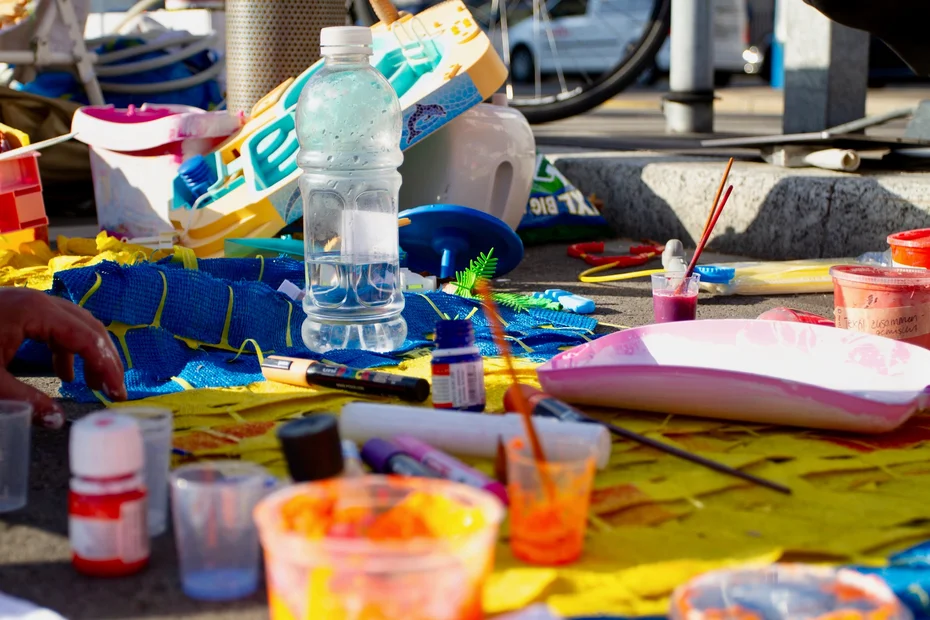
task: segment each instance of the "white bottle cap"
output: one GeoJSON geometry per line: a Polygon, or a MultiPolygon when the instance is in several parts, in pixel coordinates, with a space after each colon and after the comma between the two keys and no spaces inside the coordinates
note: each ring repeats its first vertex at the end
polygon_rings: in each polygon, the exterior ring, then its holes
{"type": "Polygon", "coordinates": [[[373,40],[371,30],[367,27],[352,26],[324,27],[320,32],[320,42],[322,53],[327,54],[366,53],[371,55],[373,40]]]}
{"type": "Polygon", "coordinates": [[[108,478],[132,475],[142,471],[144,462],[144,452],[142,435],[138,422],[131,417],[104,411],[86,416],[72,425],[69,445],[71,474],[75,476],[94,478],[108,478]]]}

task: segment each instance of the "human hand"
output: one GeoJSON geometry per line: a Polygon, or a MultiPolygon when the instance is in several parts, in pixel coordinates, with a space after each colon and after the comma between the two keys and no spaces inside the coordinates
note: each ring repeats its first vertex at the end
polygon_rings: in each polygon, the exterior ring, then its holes
{"type": "Polygon", "coordinates": [[[66,382],[74,380],[74,354],[80,355],[84,361],[84,376],[88,386],[100,390],[113,400],[125,400],[126,394],[123,377],[123,365],[105,327],[86,310],[69,301],[27,288],[1,287],[0,292],[0,399],[27,401],[34,407],[34,422],[49,428],[60,428],[64,422],[64,414],[59,404],[46,394],[18,380],[6,370],[23,341],[29,338],[47,343],[52,352],[54,369],[57,376],[66,382]]]}

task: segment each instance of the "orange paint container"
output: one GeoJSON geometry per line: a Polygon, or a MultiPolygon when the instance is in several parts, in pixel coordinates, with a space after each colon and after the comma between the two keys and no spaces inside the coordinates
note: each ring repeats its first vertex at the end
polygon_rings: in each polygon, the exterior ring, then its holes
{"type": "Polygon", "coordinates": [[[918,269],[903,269],[848,265],[833,267],[830,271],[834,281],[834,298],[836,327],[887,337],[930,349],[930,272],[918,269]]]}
{"type": "Polygon", "coordinates": [[[582,554],[595,467],[594,450],[589,446],[578,446],[575,440],[565,439],[555,442],[545,442],[543,446],[547,461],[538,464],[531,450],[521,438],[514,438],[507,446],[508,494],[510,498],[510,546],[515,557],[528,563],[542,565],[564,565],[577,560],[582,554]],[[582,459],[577,454],[586,454],[582,459]]]}
{"type": "Polygon", "coordinates": [[[439,479],[366,476],[357,478],[340,478],[291,486],[269,496],[257,506],[254,515],[264,551],[271,620],[303,620],[307,618],[341,620],[482,620],[482,588],[492,569],[494,549],[504,509],[497,497],[479,489],[439,479]]]}
{"type": "Polygon", "coordinates": [[[890,246],[893,265],[897,267],[930,269],[930,228],[905,231],[893,234],[888,236],[887,241],[890,246]]]}

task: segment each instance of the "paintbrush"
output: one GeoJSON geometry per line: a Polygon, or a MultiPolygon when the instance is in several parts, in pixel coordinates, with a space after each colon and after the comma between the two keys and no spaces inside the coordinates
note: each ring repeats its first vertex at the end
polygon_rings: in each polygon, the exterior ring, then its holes
{"type": "Polygon", "coordinates": [[[735,477],[788,495],[792,491],[785,486],[726,465],[663,442],[651,438],[611,423],[587,415],[574,407],[530,386],[521,384],[514,388],[509,388],[505,397],[505,409],[512,402],[519,390],[531,405],[535,414],[554,418],[566,422],[575,422],[597,424],[605,427],[613,434],[727,475],[735,477]]]}
{"type": "MultiPolygon", "coordinates": [[[[481,278],[476,284],[476,288],[482,299],[485,314],[489,323],[495,344],[504,360],[513,386],[518,386],[519,382],[510,352],[504,337],[504,333],[488,281],[481,278]]],[[[539,465],[546,461],[543,449],[533,423],[531,412],[528,403],[521,390],[517,389],[518,394],[514,400],[515,407],[522,417],[535,460],[539,465]]],[[[540,466],[539,470],[541,478],[546,478],[543,470],[540,466]]]]}
{"type": "Polygon", "coordinates": [[[728,177],[735,160],[731,157],[726,166],[723,176],[717,189],[710,209],[702,231],[702,238],[710,225],[713,215],[719,203],[728,179],[728,177]]]}
{"type": "Polygon", "coordinates": [[[709,240],[709,238],[724,208],[730,197],[734,187],[730,185],[723,197],[718,206],[711,215],[709,225],[705,231],[697,247],[686,271],[685,276],[685,280],[692,275],[700,256],[709,240]]]}

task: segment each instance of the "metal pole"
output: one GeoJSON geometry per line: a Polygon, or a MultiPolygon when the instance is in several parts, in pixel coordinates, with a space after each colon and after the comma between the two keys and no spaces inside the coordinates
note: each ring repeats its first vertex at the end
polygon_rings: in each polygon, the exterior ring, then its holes
{"type": "Polygon", "coordinates": [[[664,107],[667,132],[672,133],[712,133],[714,117],[713,110],[714,93],[713,12],[713,0],[672,0],[670,60],[670,91],[665,97],[664,107]]]}
{"type": "Polygon", "coordinates": [[[346,25],[348,16],[345,0],[226,0],[227,104],[228,110],[249,112],[254,104],[289,77],[295,77],[311,66],[319,57],[319,32],[322,27],[346,25]]]}

